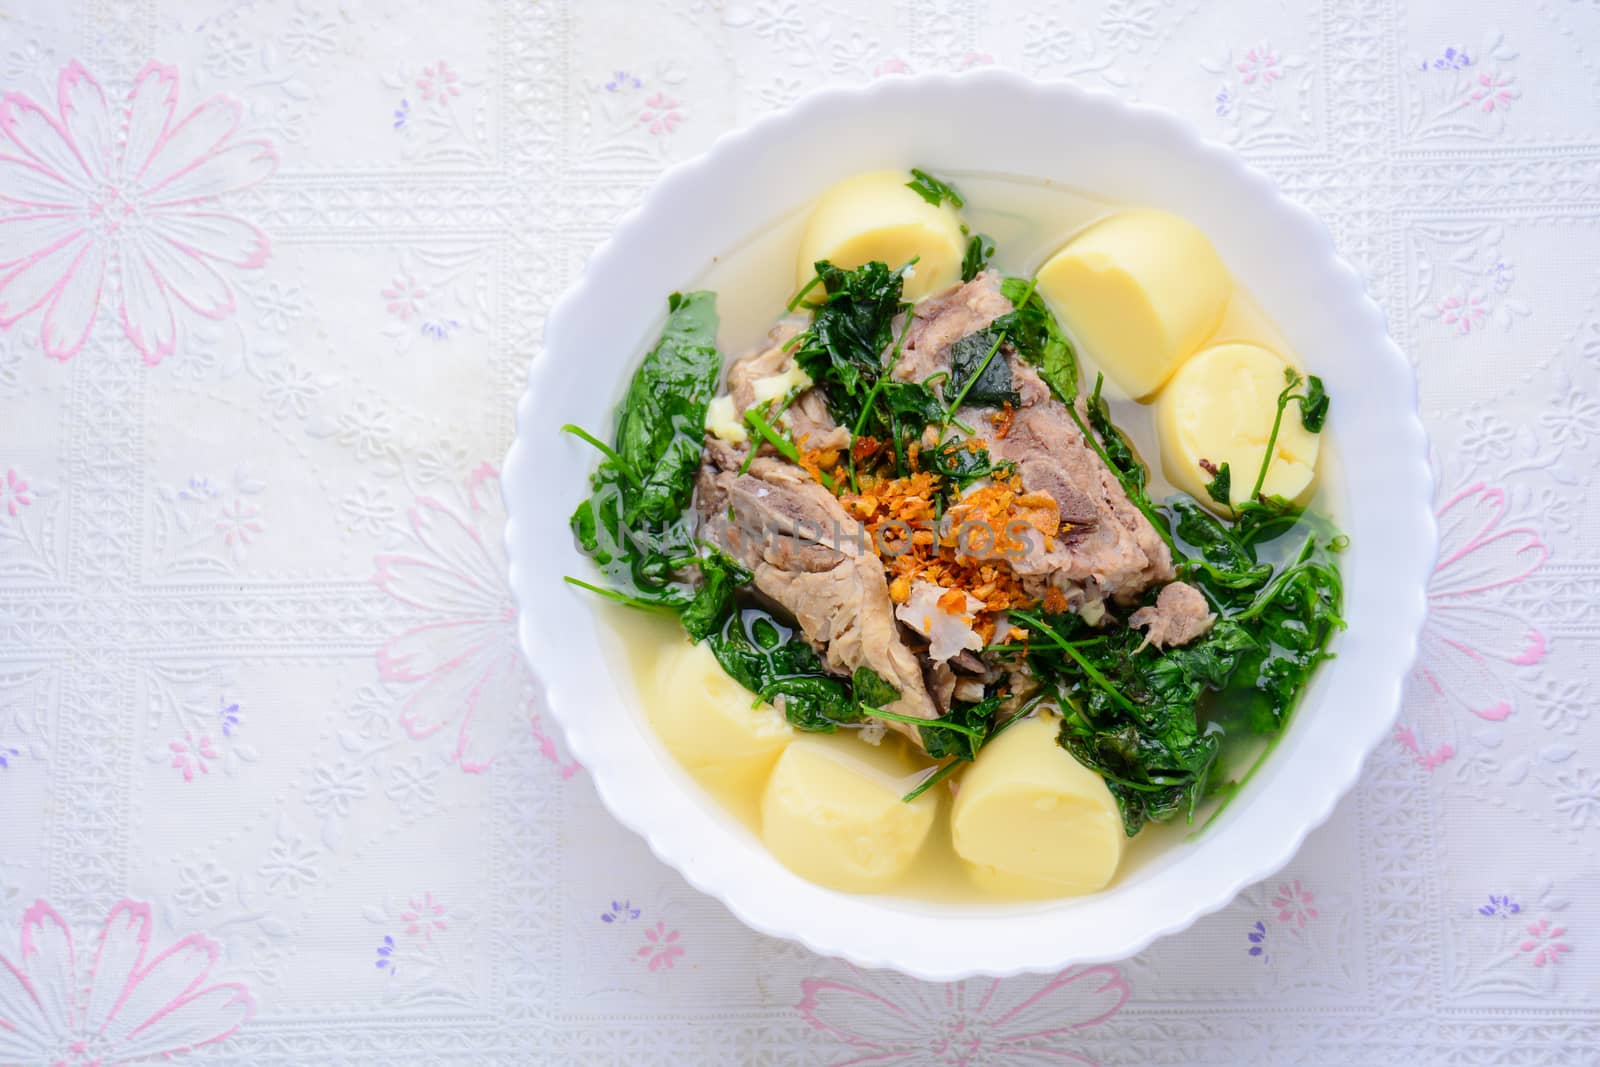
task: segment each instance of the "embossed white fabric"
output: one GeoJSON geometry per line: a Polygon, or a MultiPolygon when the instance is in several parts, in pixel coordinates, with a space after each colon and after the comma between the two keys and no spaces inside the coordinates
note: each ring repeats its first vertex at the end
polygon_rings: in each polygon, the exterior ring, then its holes
{"type": "Polygon", "coordinates": [[[1592,483],[1600,445],[1600,6],[1581,0],[1325,0],[1319,5],[1154,0],[547,2],[22,0],[0,11],[0,1041],[0,1063],[122,1062],[191,1049],[196,1062],[1142,1064],[1581,1064],[1600,1057],[1600,716],[1593,714],[1600,564],[1592,483]],[[1164,104],[1240,150],[1327,222],[1416,364],[1437,458],[1442,547],[1423,652],[1400,725],[1332,819],[1282,874],[1135,959],[1051,976],[939,986],[864,972],[749,933],[610,821],[535,704],[512,638],[496,470],[545,309],[660,169],[817,85],[996,63],[1164,104]]]}

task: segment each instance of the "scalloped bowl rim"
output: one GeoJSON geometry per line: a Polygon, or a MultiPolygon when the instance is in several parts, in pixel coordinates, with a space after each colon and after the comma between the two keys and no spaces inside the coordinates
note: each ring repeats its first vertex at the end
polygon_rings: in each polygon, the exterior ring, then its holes
{"type": "Polygon", "coordinates": [[[532,363],[502,477],[508,517],[505,536],[520,644],[532,668],[538,704],[555,714],[573,756],[589,770],[603,805],[665,862],[760,933],[796,940],[816,952],[932,980],[1037,972],[1121,959],[1227,905],[1241,889],[1280,870],[1355,783],[1366,758],[1393,724],[1423,623],[1436,537],[1426,439],[1417,411],[1415,378],[1355,271],[1338,258],[1327,229],[1232,151],[1209,142],[1172,113],[1071,85],[991,71],[889,78],[864,87],[821,89],[786,110],[720,137],[703,155],[669,169],[599,248],[545,320],[545,352],[532,363]],[[594,458],[554,429],[568,420],[608,429],[613,401],[659,324],[663,300],[776,215],[769,202],[793,209],[844,175],[880,166],[910,165],[1037,175],[1186,214],[1212,236],[1224,258],[1335,397],[1330,426],[1345,474],[1343,524],[1353,539],[1346,561],[1348,629],[1278,747],[1245,792],[1199,840],[1172,850],[1149,870],[1094,896],[1028,905],[956,908],[897,898],[838,894],[793,876],[695,787],[654,739],[602,646],[611,636],[562,574],[587,572],[565,526],[594,458]],[[957,147],[947,133],[961,115],[971,118],[957,147]],[[1084,143],[1103,146],[1092,158],[1073,154],[1084,143]],[[1335,347],[1339,361],[1316,358],[1335,347]]]}

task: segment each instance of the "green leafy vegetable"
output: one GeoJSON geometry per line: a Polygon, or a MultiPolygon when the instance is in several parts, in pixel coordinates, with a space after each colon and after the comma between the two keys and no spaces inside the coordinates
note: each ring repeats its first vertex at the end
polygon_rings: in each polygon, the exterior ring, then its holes
{"type": "Polygon", "coordinates": [[[1270,564],[1258,562],[1253,547],[1241,541],[1238,536],[1211,513],[1191,498],[1179,496],[1168,502],[1167,508],[1176,518],[1174,529],[1183,558],[1179,565],[1180,576],[1195,583],[1212,595],[1213,602],[1234,600],[1241,590],[1246,592],[1259,587],[1269,579],[1273,569],[1270,564]]]}
{"type": "Polygon", "coordinates": [[[720,356],[714,342],[719,322],[713,293],[702,291],[670,296],[668,318],[659,341],[645,357],[618,408],[614,448],[574,426],[570,430],[598,448],[604,457],[591,479],[592,495],[575,510],[570,523],[582,549],[594,559],[618,598],[630,603],[684,607],[693,593],[682,569],[697,562],[692,517],[686,515],[701,454],[705,413],[720,374],[720,356]]]}
{"type": "Polygon", "coordinates": [[[1015,470],[1015,464],[1008,461],[994,462],[987,449],[970,444],[966,439],[950,438],[934,448],[922,452],[920,463],[922,469],[934,474],[939,479],[941,491],[947,496],[959,495],[960,491],[981,478],[990,477],[996,478],[1009,477],[1015,470]]]}
{"type": "Polygon", "coordinates": [[[1307,378],[1307,389],[1304,399],[1300,400],[1302,424],[1306,431],[1319,434],[1325,422],[1330,402],[1321,380],[1318,376],[1312,375],[1307,378]]]}
{"type": "Polygon", "coordinates": [[[947,200],[957,209],[964,207],[965,202],[961,195],[950,185],[920,169],[911,168],[912,180],[905,184],[930,204],[936,207],[947,200]]]}
{"type": "MultiPolygon", "coordinates": [[[[1047,691],[1041,690],[1002,720],[997,718],[999,706],[1004,703],[1003,699],[996,697],[972,706],[966,715],[971,719],[972,712],[994,700],[994,710],[989,713],[992,721],[982,744],[989,743],[1015,723],[1025,718],[1049,695],[1047,691]]],[[[969,762],[974,759],[977,748],[982,748],[981,743],[973,749],[970,755],[956,754],[925,778],[914,788],[902,797],[902,802],[909,803],[946,778],[964,762],[969,762]]]]}
{"type": "Polygon", "coordinates": [[[1118,479],[1130,502],[1144,514],[1158,534],[1171,546],[1172,536],[1167,523],[1150,498],[1145,488],[1148,474],[1129,441],[1111,419],[1108,407],[1102,395],[1103,375],[1097,375],[1094,389],[1084,405],[1089,424],[1085,426],[1075,406],[1069,406],[1068,410],[1086,441],[1118,479]]]}
{"type": "Polygon", "coordinates": [[[701,291],[669,298],[669,316],[659,343],[645,358],[619,408],[617,417],[616,452],[625,464],[643,477],[643,485],[628,516],[655,522],[667,520],[681,512],[692,493],[694,472],[699,463],[707,407],[715,391],[722,363],[714,341],[719,321],[713,292],[701,291]]]}
{"type": "Polygon", "coordinates": [[[762,700],[781,706],[787,720],[798,729],[810,732],[834,732],[839,725],[859,722],[862,715],[846,681],[828,674],[810,644],[798,633],[761,608],[748,608],[730,613],[720,630],[711,636],[710,647],[725,672],[762,700]]]}
{"type": "Polygon", "coordinates": [[[1033,291],[1033,284],[1026,279],[1008,278],[1002,282],[1001,292],[1017,309],[994,324],[1004,328],[1022,360],[1038,368],[1040,376],[1058,399],[1071,407],[1079,395],[1079,373],[1075,350],[1039,294],[1033,291]]]}
{"type": "Polygon", "coordinates": [[[1002,701],[1002,697],[994,696],[976,703],[956,702],[949,713],[936,723],[920,726],[919,733],[927,754],[934,759],[950,757],[968,761],[973,760],[977,752],[987,740],[994,722],[994,716],[1002,701]],[[965,731],[939,727],[953,725],[966,727],[965,731]]]}
{"type": "Polygon", "coordinates": [[[970,282],[986,267],[989,260],[995,253],[995,246],[992,238],[982,233],[974,233],[969,236],[963,257],[961,275],[963,282],[970,282]]]}
{"type": "Polygon", "coordinates": [[[1224,461],[1219,467],[1202,460],[1201,466],[1204,471],[1213,476],[1206,486],[1207,495],[1215,502],[1226,506],[1230,504],[1231,494],[1231,474],[1228,462],[1224,461]]]}
{"type": "Polygon", "coordinates": [[[821,260],[815,265],[826,294],[823,303],[815,310],[810,328],[799,336],[794,358],[822,390],[831,414],[840,425],[854,425],[863,410],[868,393],[885,371],[882,354],[892,340],[893,318],[908,307],[902,300],[904,267],[891,271],[884,263],[874,261],[848,272],[821,260]]]}
{"type": "Polygon", "coordinates": [[[1014,388],[1010,366],[1001,349],[1005,338],[1005,329],[992,326],[958,339],[950,346],[951,372],[943,390],[950,408],[962,404],[996,407],[1008,404],[1015,406],[1020,405],[1020,395],[1014,388]]]}
{"type": "Polygon", "coordinates": [[[1232,665],[1221,657],[1234,655],[1227,640],[1238,635],[1237,628],[1218,630],[1187,649],[1161,654],[1153,650],[1137,651],[1142,635],[1122,628],[1097,638],[1082,640],[1081,631],[1087,629],[1078,615],[1044,617],[1028,612],[1012,612],[1012,619],[1037,634],[1029,659],[1035,672],[1063,689],[1067,711],[1058,740],[1079,761],[1102,776],[1118,802],[1127,835],[1134,836],[1147,821],[1163,821],[1198,804],[1221,743],[1216,736],[1203,733],[1196,715],[1199,693],[1206,680],[1226,671],[1232,665]]]}
{"type": "Polygon", "coordinates": [[[702,582],[693,597],[680,613],[680,618],[687,633],[697,642],[716,632],[733,612],[737,588],[750,582],[753,575],[724,553],[714,552],[698,560],[702,582]]]}
{"type": "MultiPolygon", "coordinates": [[[[1330,554],[1338,545],[1324,520],[1306,520],[1312,528],[1279,566],[1258,559],[1258,548],[1190,498],[1178,496],[1167,505],[1174,517],[1180,575],[1203,590],[1220,617],[1210,632],[1186,647],[1162,650],[1146,647],[1142,633],[1124,628],[1092,629],[1078,615],[1048,615],[1012,610],[1011,621],[1032,631],[1026,654],[1034,674],[1061,692],[1065,713],[1059,741],[1081,762],[1103,776],[1117,801],[1130,836],[1146,823],[1191,814],[1201,798],[1221,787],[1215,765],[1222,733],[1240,728],[1272,736],[1282,729],[1336,631],[1341,628],[1342,583],[1330,554]]],[[[1277,540],[1260,548],[1278,549],[1277,540]]]]}
{"type": "Polygon", "coordinates": [[[870,710],[884,708],[898,700],[901,694],[897,689],[869,667],[863,666],[856,668],[852,676],[852,683],[857,701],[870,710]]]}
{"type": "Polygon", "coordinates": [[[1278,396],[1274,418],[1258,473],[1250,494],[1252,500],[1258,499],[1273,458],[1286,407],[1291,401],[1300,405],[1302,424],[1307,431],[1315,433],[1320,431],[1325,421],[1330,402],[1319,377],[1313,376],[1308,381],[1292,368],[1285,368],[1285,386],[1278,396]],[[1304,393],[1294,392],[1302,384],[1307,385],[1304,393]]]}
{"type": "Polygon", "coordinates": [[[1148,473],[1127,438],[1111,419],[1108,407],[1102,395],[1104,375],[1097,375],[1095,387],[1086,404],[1088,419],[1104,450],[1104,457],[1131,497],[1149,503],[1145,488],[1148,473]]]}

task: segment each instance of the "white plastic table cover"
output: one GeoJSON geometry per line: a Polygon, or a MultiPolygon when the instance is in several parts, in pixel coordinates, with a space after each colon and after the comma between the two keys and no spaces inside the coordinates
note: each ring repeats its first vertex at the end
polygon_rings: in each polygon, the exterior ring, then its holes
{"type": "Polygon", "coordinates": [[[1600,506],[1591,491],[1600,445],[1600,12],[1593,0],[1326,0],[1321,6],[1176,0],[543,2],[381,0],[8,0],[0,5],[0,820],[0,1063],[112,1063],[187,1051],[205,1063],[1586,1064],[1600,1062],[1600,731],[1592,666],[1600,637],[1600,506]],[[536,703],[512,640],[496,468],[546,307],[660,169],[816,85],[999,63],[1169,106],[1242,152],[1327,221],[1416,365],[1435,447],[1442,542],[1422,654],[1402,717],[1354,792],[1284,872],[1133,960],[1045,976],[940,986],[864,972],[748,932],[608,818],[536,703]]]}

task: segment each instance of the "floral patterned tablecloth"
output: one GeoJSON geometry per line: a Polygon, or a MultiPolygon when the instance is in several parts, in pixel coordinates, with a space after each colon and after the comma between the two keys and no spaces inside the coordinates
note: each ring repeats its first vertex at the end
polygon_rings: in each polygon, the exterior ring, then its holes
{"type": "Polygon", "coordinates": [[[1592,665],[1600,636],[1600,508],[1591,490],[1600,447],[1600,9],[1585,0],[1326,0],[1320,5],[1153,0],[543,2],[376,0],[6,0],[0,4],[0,977],[0,1063],[119,1062],[191,1049],[202,1062],[658,1063],[1579,1064],[1600,1062],[1600,745],[1592,665]],[[512,409],[550,301],[661,168],[817,85],[993,63],[1166,105],[1242,152],[1328,222],[1416,365],[1435,445],[1442,544],[1422,652],[1402,718],[1353,793],[1287,869],[1189,930],[1125,962],[1048,976],[939,986],[853,969],[748,932],[610,821],[535,702],[511,636],[496,465],[512,437],[512,409]]]}

